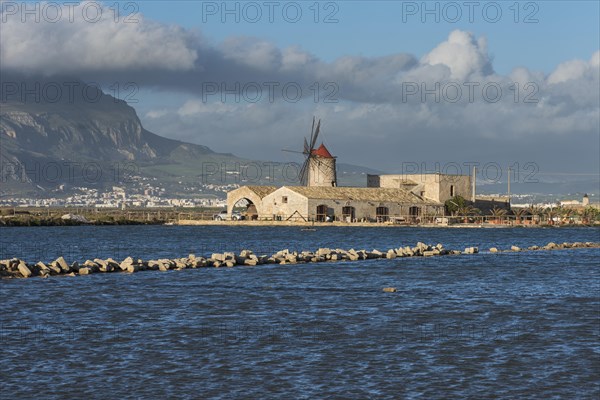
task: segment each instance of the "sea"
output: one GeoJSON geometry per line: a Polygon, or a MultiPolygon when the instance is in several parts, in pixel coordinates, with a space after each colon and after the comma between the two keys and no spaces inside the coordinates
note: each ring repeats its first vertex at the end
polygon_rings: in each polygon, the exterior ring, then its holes
{"type": "Polygon", "coordinates": [[[183,271],[95,274],[87,276],[0,280],[0,399],[445,399],[458,398],[487,399],[600,399],[600,249],[587,248],[550,251],[489,253],[490,246],[501,249],[577,241],[600,241],[599,228],[419,228],[319,227],[313,232],[294,227],[193,226],[0,227],[0,259],[19,257],[29,262],[50,261],[61,255],[69,262],[111,257],[120,261],[129,255],[142,260],[210,255],[214,252],[252,250],[259,255],[284,250],[316,250],[321,247],[385,251],[422,242],[461,250],[469,246],[479,246],[480,254],[437,257],[420,257],[307,264],[188,269],[183,271]],[[397,292],[383,292],[384,287],[395,287],[397,292]]]}

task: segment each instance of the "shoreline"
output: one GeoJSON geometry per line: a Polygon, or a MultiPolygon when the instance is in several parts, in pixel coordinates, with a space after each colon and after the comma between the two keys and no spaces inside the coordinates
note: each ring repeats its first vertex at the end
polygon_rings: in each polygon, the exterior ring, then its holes
{"type": "Polygon", "coordinates": [[[338,221],[328,222],[278,221],[250,221],[246,220],[236,221],[203,220],[155,221],[124,220],[110,221],[92,221],[86,222],[55,220],[12,220],[0,219],[0,229],[12,227],[26,228],[43,227],[101,226],[222,226],[245,227],[286,227],[310,228],[344,227],[397,228],[431,228],[436,229],[443,228],[466,229],[484,229],[533,228],[585,228],[600,227],[600,222],[593,224],[513,224],[473,223],[430,224],[426,223],[416,224],[409,224],[366,222],[342,222],[338,221]]]}
{"type": "Polygon", "coordinates": [[[202,220],[181,220],[176,222],[165,224],[175,226],[243,226],[252,227],[256,226],[277,227],[308,227],[312,228],[335,227],[362,227],[385,228],[465,228],[474,229],[479,228],[483,229],[490,228],[504,229],[509,228],[575,228],[579,227],[584,228],[595,227],[599,227],[600,224],[563,224],[559,225],[541,224],[490,224],[468,223],[444,224],[402,224],[386,223],[364,222],[354,222],[350,223],[337,221],[331,222],[303,222],[281,221],[224,221],[202,220]]]}

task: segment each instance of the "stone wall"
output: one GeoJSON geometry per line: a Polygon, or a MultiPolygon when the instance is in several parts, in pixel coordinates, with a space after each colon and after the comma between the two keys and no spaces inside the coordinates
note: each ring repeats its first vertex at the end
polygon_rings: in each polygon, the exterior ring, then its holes
{"type": "Polygon", "coordinates": [[[432,173],[434,174],[409,174],[387,175],[369,175],[367,178],[367,187],[373,187],[396,188],[406,187],[414,190],[417,195],[424,195],[425,198],[442,203],[458,194],[469,201],[472,196],[472,183],[471,176],[465,175],[455,175],[432,173]]]}
{"type": "Polygon", "coordinates": [[[285,187],[283,187],[263,198],[263,214],[261,214],[261,218],[272,219],[280,219],[285,220],[297,211],[301,215],[306,218],[308,214],[307,199],[303,196],[285,187]]]}

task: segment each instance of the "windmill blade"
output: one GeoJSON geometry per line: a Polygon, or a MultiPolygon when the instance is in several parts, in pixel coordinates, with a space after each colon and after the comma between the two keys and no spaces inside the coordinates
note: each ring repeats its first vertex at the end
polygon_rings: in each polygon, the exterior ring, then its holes
{"type": "Polygon", "coordinates": [[[307,140],[305,136],[304,141],[304,149],[303,153],[305,154],[309,154],[310,152],[309,146],[307,140]]]}
{"type": "Polygon", "coordinates": [[[310,148],[310,150],[311,154],[315,146],[319,132],[320,132],[320,125],[321,121],[319,118],[319,121],[318,121],[314,136],[311,141],[310,148]]]}
{"type": "MultiPolygon", "coordinates": [[[[309,143],[312,143],[313,139],[314,132],[315,126],[315,118],[313,115],[313,118],[309,143]]],[[[307,155],[308,153],[309,155],[311,150],[306,144],[305,146],[307,155]]],[[[305,139],[305,144],[306,142],[306,137],[305,139]]]]}
{"type": "Polygon", "coordinates": [[[299,177],[301,185],[305,186],[307,185],[308,177],[308,165],[310,158],[311,157],[307,157],[301,168],[300,172],[299,173],[299,177]]]}

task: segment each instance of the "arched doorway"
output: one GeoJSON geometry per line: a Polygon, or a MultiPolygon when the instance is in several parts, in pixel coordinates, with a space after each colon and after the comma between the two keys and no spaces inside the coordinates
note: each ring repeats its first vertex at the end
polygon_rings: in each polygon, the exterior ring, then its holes
{"type": "Polygon", "coordinates": [[[355,219],[355,208],[351,206],[344,206],[342,209],[342,220],[345,222],[353,222],[355,219]]]}
{"type": "Polygon", "coordinates": [[[377,222],[387,222],[389,219],[389,211],[388,207],[382,206],[380,206],[376,208],[376,218],[377,222]]]}
{"type": "Polygon", "coordinates": [[[232,220],[241,219],[254,220],[258,219],[258,213],[256,205],[248,198],[241,198],[233,205],[232,210],[232,220]]]}
{"type": "Polygon", "coordinates": [[[318,205],[316,209],[316,221],[319,222],[325,222],[327,218],[328,212],[328,206],[326,205],[318,205]]]}

